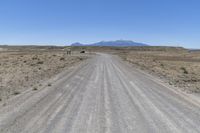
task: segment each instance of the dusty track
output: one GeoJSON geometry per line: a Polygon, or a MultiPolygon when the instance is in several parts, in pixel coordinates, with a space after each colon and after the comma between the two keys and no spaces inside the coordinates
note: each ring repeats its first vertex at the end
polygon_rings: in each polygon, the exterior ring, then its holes
{"type": "Polygon", "coordinates": [[[53,85],[36,92],[28,91],[9,101],[6,106],[0,109],[0,132],[7,133],[88,133],[120,133],[145,132],[149,133],[162,132],[177,133],[200,132],[200,107],[189,100],[184,95],[176,93],[152,77],[145,74],[124,64],[116,58],[105,54],[100,54],[78,67],[70,73],[64,72],[62,74],[55,78],[53,85]]]}

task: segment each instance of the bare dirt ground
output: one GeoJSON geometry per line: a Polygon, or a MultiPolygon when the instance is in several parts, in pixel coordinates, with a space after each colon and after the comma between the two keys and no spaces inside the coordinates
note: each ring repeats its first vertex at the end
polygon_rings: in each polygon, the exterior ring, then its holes
{"type": "Polygon", "coordinates": [[[17,48],[13,48],[3,49],[0,55],[1,64],[0,68],[1,80],[1,96],[4,101],[0,103],[0,132],[3,133],[90,133],[129,133],[137,132],[170,133],[199,133],[200,115],[200,99],[195,96],[176,89],[158,78],[157,76],[153,76],[142,70],[143,69],[166,79],[171,84],[179,86],[193,92],[199,92],[194,87],[198,86],[199,64],[199,52],[193,52],[191,53],[186,50],[181,48],[140,47],[122,48],[89,47],[83,48],[73,48],[73,51],[83,51],[98,52],[94,55],[82,54],[75,53],[71,56],[67,56],[63,48],[51,47],[29,47],[17,48]],[[121,59],[113,54],[117,54],[123,58],[121,59]],[[131,62],[126,63],[122,59],[131,62]],[[87,57],[92,57],[86,61],[87,57]]]}
{"type": "MultiPolygon", "coordinates": [[[[42,86],[42,82],[69,68],[69,67],[73,67],[75,65],[88,58],[86,55],[74,54],[70,56],[65,54],[67,53],[61,49],[49,50],[44,48],[42,50],[37,48],[36,50],[32,48],[25,49],[19,48],[13,48],[5,51],[5,49],[1,48],[0,57],[0,101],[6,100],[7,99],[15,95],[17,95],[29,88],[29,89],[32,88],[34,92],[35,91],[36,91],[42,86]]],[[[51,86],[51,82],[47,85],[51,86]]]]}
{"type": "Polygon", "coordinates": [[[200,92],[200,52],[198,51],[190,51],[183,49],[159,49],[154,48],[152,49],[145,49],[141,50],[125,51],[117,53],[117,54],[125,60],[133,64],[143,70],[145,70],[153,74],[158,76],[170,84],[183,90],[189,93],[198,92],[200,92]]]}
{"type": "Polygon", "coordinates": [[[57,76],[52,85],[53,86],[45,86],[44,88],[37,91],[28,91],[8,100],[6,106],[0,105],[0,132],[3,133],[199,133],[200,131],[200,102],[192,97],[191,94],[184,93],[175,89],[167,84],[162,82],[157,78],[126,63],[117,57],[109,54],[98,53],[96,55],[73,68],[63,72],[57,76]]]}

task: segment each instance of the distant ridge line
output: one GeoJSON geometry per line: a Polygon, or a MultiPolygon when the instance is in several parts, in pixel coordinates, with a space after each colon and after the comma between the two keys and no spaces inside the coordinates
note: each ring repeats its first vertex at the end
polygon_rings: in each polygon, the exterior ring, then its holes
{"type": "Polygon", "coordinates": [[[132,41],[126,40],[118,40],[114,41],[103,41],[95,43],[89,44],[82,44],[78,42],[71,44],[71,46],[116,46],[120,47],[129,46],[150,46],[148,44],[140,43],[132,41]]]}

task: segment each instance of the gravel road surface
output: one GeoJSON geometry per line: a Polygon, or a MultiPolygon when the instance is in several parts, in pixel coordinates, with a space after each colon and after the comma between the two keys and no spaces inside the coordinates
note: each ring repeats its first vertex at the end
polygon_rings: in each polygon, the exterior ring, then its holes
{"type": "Polygon", "coordinates": [[[132,132],[141,133],[200,133],[200,107],[198,102],[192,100],[187,96],[174,90],[155,78],[122,62],[121,60],[116,57],[106,54],[96,54],[98,55],[69,71],[64,72],[57,76],[51,81],[51,85],[48,85],[42,89],[36,91],[30,90],[23,93],[10,100],[5,104],[0,106],[0,132],[3,133],[134,133],[132,132]]]}

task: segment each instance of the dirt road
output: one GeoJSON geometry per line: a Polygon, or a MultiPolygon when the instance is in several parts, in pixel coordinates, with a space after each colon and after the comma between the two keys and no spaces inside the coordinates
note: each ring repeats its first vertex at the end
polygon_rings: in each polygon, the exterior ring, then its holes
{"type": "Polygon", "coordinates": [[[188,98],[184,95],[174,91],[155,78],[129,66],[122,63],[121,61],[114,57],[106,54],[100,54],[69,72],[64,72],[53,79],[51,86],[47,86],[40,90],[36,91],[27,91],[13,99],[7,102],[6,106],[0,108],[0,132],[3,133],[131,133],[135,132],[148,133],[173,133],[200,133],[200,106],[195,102],[188,98]]]}

